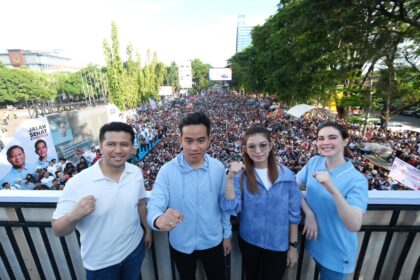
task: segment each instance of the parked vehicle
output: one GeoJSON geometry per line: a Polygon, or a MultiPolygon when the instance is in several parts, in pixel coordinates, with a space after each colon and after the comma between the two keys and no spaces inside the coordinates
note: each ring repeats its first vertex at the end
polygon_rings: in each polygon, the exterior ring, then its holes
{"type": "Polygon", "coordinates": [[[418,108],[410,108],[402,111],[401,114],[402,115],[414,117],[417,117],[419,115],[420,109],[420,108],[416,107],[418,108]]]}

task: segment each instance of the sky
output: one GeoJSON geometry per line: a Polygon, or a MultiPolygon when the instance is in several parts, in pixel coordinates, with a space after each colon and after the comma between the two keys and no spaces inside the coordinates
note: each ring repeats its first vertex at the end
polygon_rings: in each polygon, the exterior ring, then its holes
{"type": "Polygon", "coordinates": [[[118,27],[121,55],[125,60],[125,49],[130,42],[145,62],[146,50],[156,51],[159,60],[168,65],[173,61],[180,62],[197,58],[216,67],[225,67],[227,59],[235,53],[236,28],[238,15],[245,15],[247,25],[262,25],[268,17],[276,13],[278,0],[100,0],[15,0],[13,1],[4,1],[1,6],[2,12],[0,18],[0,52],[4,52],[8,49],[41,50],[49,51],[61,49],[61,55],[71,58],[71,65],[82,67],[90,64],[104,65],[103,44],[104,38],[111,42],[111,22],[115,21],[118,27]]]}

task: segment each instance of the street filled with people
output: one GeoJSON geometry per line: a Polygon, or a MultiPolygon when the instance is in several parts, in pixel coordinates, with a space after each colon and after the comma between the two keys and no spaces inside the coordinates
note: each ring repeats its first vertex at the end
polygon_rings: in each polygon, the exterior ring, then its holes
{"type": "MultiPolygon", "coordinates": [[[[295,173],[299,172],[309,159],[318,153],[316,147],[316,135],[318,126],[332,117],[311,111],[299,119],[283,113],[270,112],[269,106],[275,101],[271,98],[262,97],[257,99],[239,95],[220,93],[213,93],[201,96],[190,96],[183,102],[172,103],[167,102],[155,109],[142,110],[128,114],[127,121],[133,128],[136,135],[133,155],[129,161],[136,164],[143,170],[146,190],[151,190],[158,172],[162,166],[180,152],[178,121],[186,114],[195,111],[204,111],[212,121],[212,132],[211,143],[207,154],[223,162],[227,171],[232,161],[241,161],[244,155],[241,137],[248,128],[256,125],[265,127],[271,132],[276,160],[285,165],[295,173]]],[[[420,169],[420,134],[413,131],[389,131],[387,136],[383,129],[378,126],[370,126],[364,136],[361,125],[346,123],[350,133],[349,147],[353,155],[353,165],[367,177],[369,184],[369,190],[404,190],[409,189],[398,182],[388,177],[389,168],[367,158],[374,151],[364,148],[364,143],[376,143],[392,149],[392,153],[386,158],[381,161],[389,164],[397,157],[415,167],[420,169]]],[[[26,178],[18,182],[2,182],[2,189],[44,190],[49,189],[62,190],[67,180],[84,169],[95,163],[101,156],[101,152],[96,146],[86,151],[76,150],[75,157],[67,159],[62,158],[50,161],[44,166],[37,166],[37,171],[33,174],[27,174],[26,178]]]]}
{"type": "MultiPolygon", "coordinates": [[[[256,125],[260,125],[270,130],[277,160],[296,173],[302,168],[311,157],[318,153],[315,145],[317,128],[322,123],[328,118],[319,114],[307,114],[300,120],[286,114],[270,117],[270,111],[265,107],[273,101],[269,99],[262,99],[258,102],[251,103],[249,97],[234,95],[214,94],[191,98],[189,106],[174,106],[143,112],[137,120],[132,120],[132,124],[147,122],[158,128],[165,128],[165,132],[159,144],[138,164],[143,170],[147,189],[151,189],[157,174],[161,166],[175,156],[181,150],[178,141],[179,133],[177,125],[179,117],[194,110],[201,110],[206,112],[212,120],[212,139],[208,153],[223,162],[227,169],[232,161],[241,160],[243,156],[243,150],[241,138],[247,128],[256,125]],[[265,103],[264,107],[258,106],[265,103]]],[[[350,148],[353,154],[353,164],[369,179],[369,190],[398,190],[409,189],[388,177],[389,170],[385,168],[374,164],[362,155],[373,153],[359,148],[361,144],[367,142],[374,142],[386,145],[393,149],[392,155],[386,160],[391,164],[395,156],[418,168],[420,167],[419,148],[420,134],[412,131],[389,132],[387,139],[383,129],[376,127],[371,127],[365,137],[362,133],[362,126],[354,124],[347,124],[350,134],[350,148]]]]}

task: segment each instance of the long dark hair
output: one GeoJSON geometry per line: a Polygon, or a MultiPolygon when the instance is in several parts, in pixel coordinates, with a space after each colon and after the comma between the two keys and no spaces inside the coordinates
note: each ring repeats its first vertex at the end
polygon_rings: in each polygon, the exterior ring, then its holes
{"type": "MultiPolygon", "coordinates": [[[[244,154],[245,172],[241,176],[241,188],[243,191],[244,185],[244,180],[245,174],[247,177],[247,187],[249,192],[254,194],[258,193],[258,189],[254,169],[254,163],[248,154],[246,150],[246,144],[249,138],[254,135],[258,134],[262,134],[268,141],[271,145],[271,140],[270,133],[265,127],[256,126],[248,129],[245,133],[242,139],[243,144],[244,148],[244,154]]],[[[277,178],[279,174],[275,157],[273,149],[271,149],[268,156],[268,177],[271,183],[274,183],[277,178]]]]}
{"type": "MultiPolygon", "coordinates": [[[[349,134],[347,128],[344,126],[335,122],[326,122],[319,126],[317,132],[317,136],[318,138],[319,131],[323,128],[327,127],[331,127],[339,131],[340,134],[343,139],[343,140],[348,139],[349,139],[349,134]]],[[[352,159],[354,158],[353,154],[350,150],[348,146],[347,146],[345,147],[344,148],[344,157],[346,157],[352,159]]]]}

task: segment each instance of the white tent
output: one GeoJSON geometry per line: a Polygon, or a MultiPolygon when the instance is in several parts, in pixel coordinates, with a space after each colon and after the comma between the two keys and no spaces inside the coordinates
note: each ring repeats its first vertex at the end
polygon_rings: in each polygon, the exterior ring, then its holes
{"type": "Polygon", "coordinates": [[[293,116],[297,118],[300,118],[301,116],[315,108],[315,107],[310,105],[304,104],[299,104],[289,109],[286,113],[293,116]]]}

